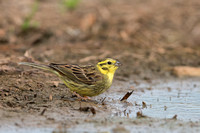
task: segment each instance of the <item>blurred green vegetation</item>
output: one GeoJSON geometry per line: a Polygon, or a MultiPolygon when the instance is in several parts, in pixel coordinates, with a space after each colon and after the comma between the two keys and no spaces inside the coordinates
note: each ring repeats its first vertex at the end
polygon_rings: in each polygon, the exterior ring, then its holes
{"type": "Polygon", "coordinates": [[[32,22],[32,20],[38,10],[38,8],[39,4],[37,0],[33,3],[30,13],[29,13],[25,18],[21,27],[23,31],[26,31],[32,28],[35,28],[39,26],[38,22],[32,22]]]}
{"type": "Polygon", "coordinates": [[[63,5],[64,5],[66,9],[73,10],[77,8],[77,7],[80,2],[80,0],[63,0],[63,5]]]}

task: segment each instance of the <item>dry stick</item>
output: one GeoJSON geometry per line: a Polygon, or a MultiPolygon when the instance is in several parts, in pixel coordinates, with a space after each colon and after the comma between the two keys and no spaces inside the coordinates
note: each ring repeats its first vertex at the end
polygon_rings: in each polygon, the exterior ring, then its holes
{"type": "Polygon", "coordinates": [[[45,111],[46,113],[46,108],[44,109],[43,110],[40,115],[44,115],[45,111]]]}
{"type": "Polygon", "coordinates": [[[130,91],[132,92],[127,92],[124,97],[119,101],[122,101],[127,100],[133,92],[135,90],[130,91]]]}

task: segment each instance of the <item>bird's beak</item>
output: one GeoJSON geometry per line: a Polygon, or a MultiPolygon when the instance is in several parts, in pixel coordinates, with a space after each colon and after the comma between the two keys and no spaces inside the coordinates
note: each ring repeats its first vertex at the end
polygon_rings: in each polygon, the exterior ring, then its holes
{"type": "Polygon", "coordinates": [[[123,65],[118,61],[116,61],[115,66],[119,67],[119,66],[123,65]]]}

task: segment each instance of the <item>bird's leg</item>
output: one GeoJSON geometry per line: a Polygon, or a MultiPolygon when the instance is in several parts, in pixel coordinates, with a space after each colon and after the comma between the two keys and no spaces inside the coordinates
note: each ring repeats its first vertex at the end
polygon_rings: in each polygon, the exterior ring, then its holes
{"type": "Polygon", "coordinates": [[[79,93],[73,92],[73,95],[77,96],[80,100],[85,100],[83,101],[91,100],[91,98],[87,96],[83,96],[83,97],[78,94],[79,93]]]}

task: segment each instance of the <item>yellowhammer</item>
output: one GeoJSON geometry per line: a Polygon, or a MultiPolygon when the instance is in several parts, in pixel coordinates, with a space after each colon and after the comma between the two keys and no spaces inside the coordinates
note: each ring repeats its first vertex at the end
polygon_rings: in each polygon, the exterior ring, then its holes
{"type": "Polygon", "coordinates": [[[118,68],[120,64],[118,61],[110,58],[107,58],[106,60],[99,62],[94,66],[92,65],[84,66],[68,64],[56,64],[52,63],[48,65],[42,65],[34,63],[22,62],[18,64],[26,65],[45,70],[49,71],[57,75],[65,84],[70,90],[77,93],[81,96],[96,96],[106,91],[112,84],[113,79],[115,72],[118,68]]]}

